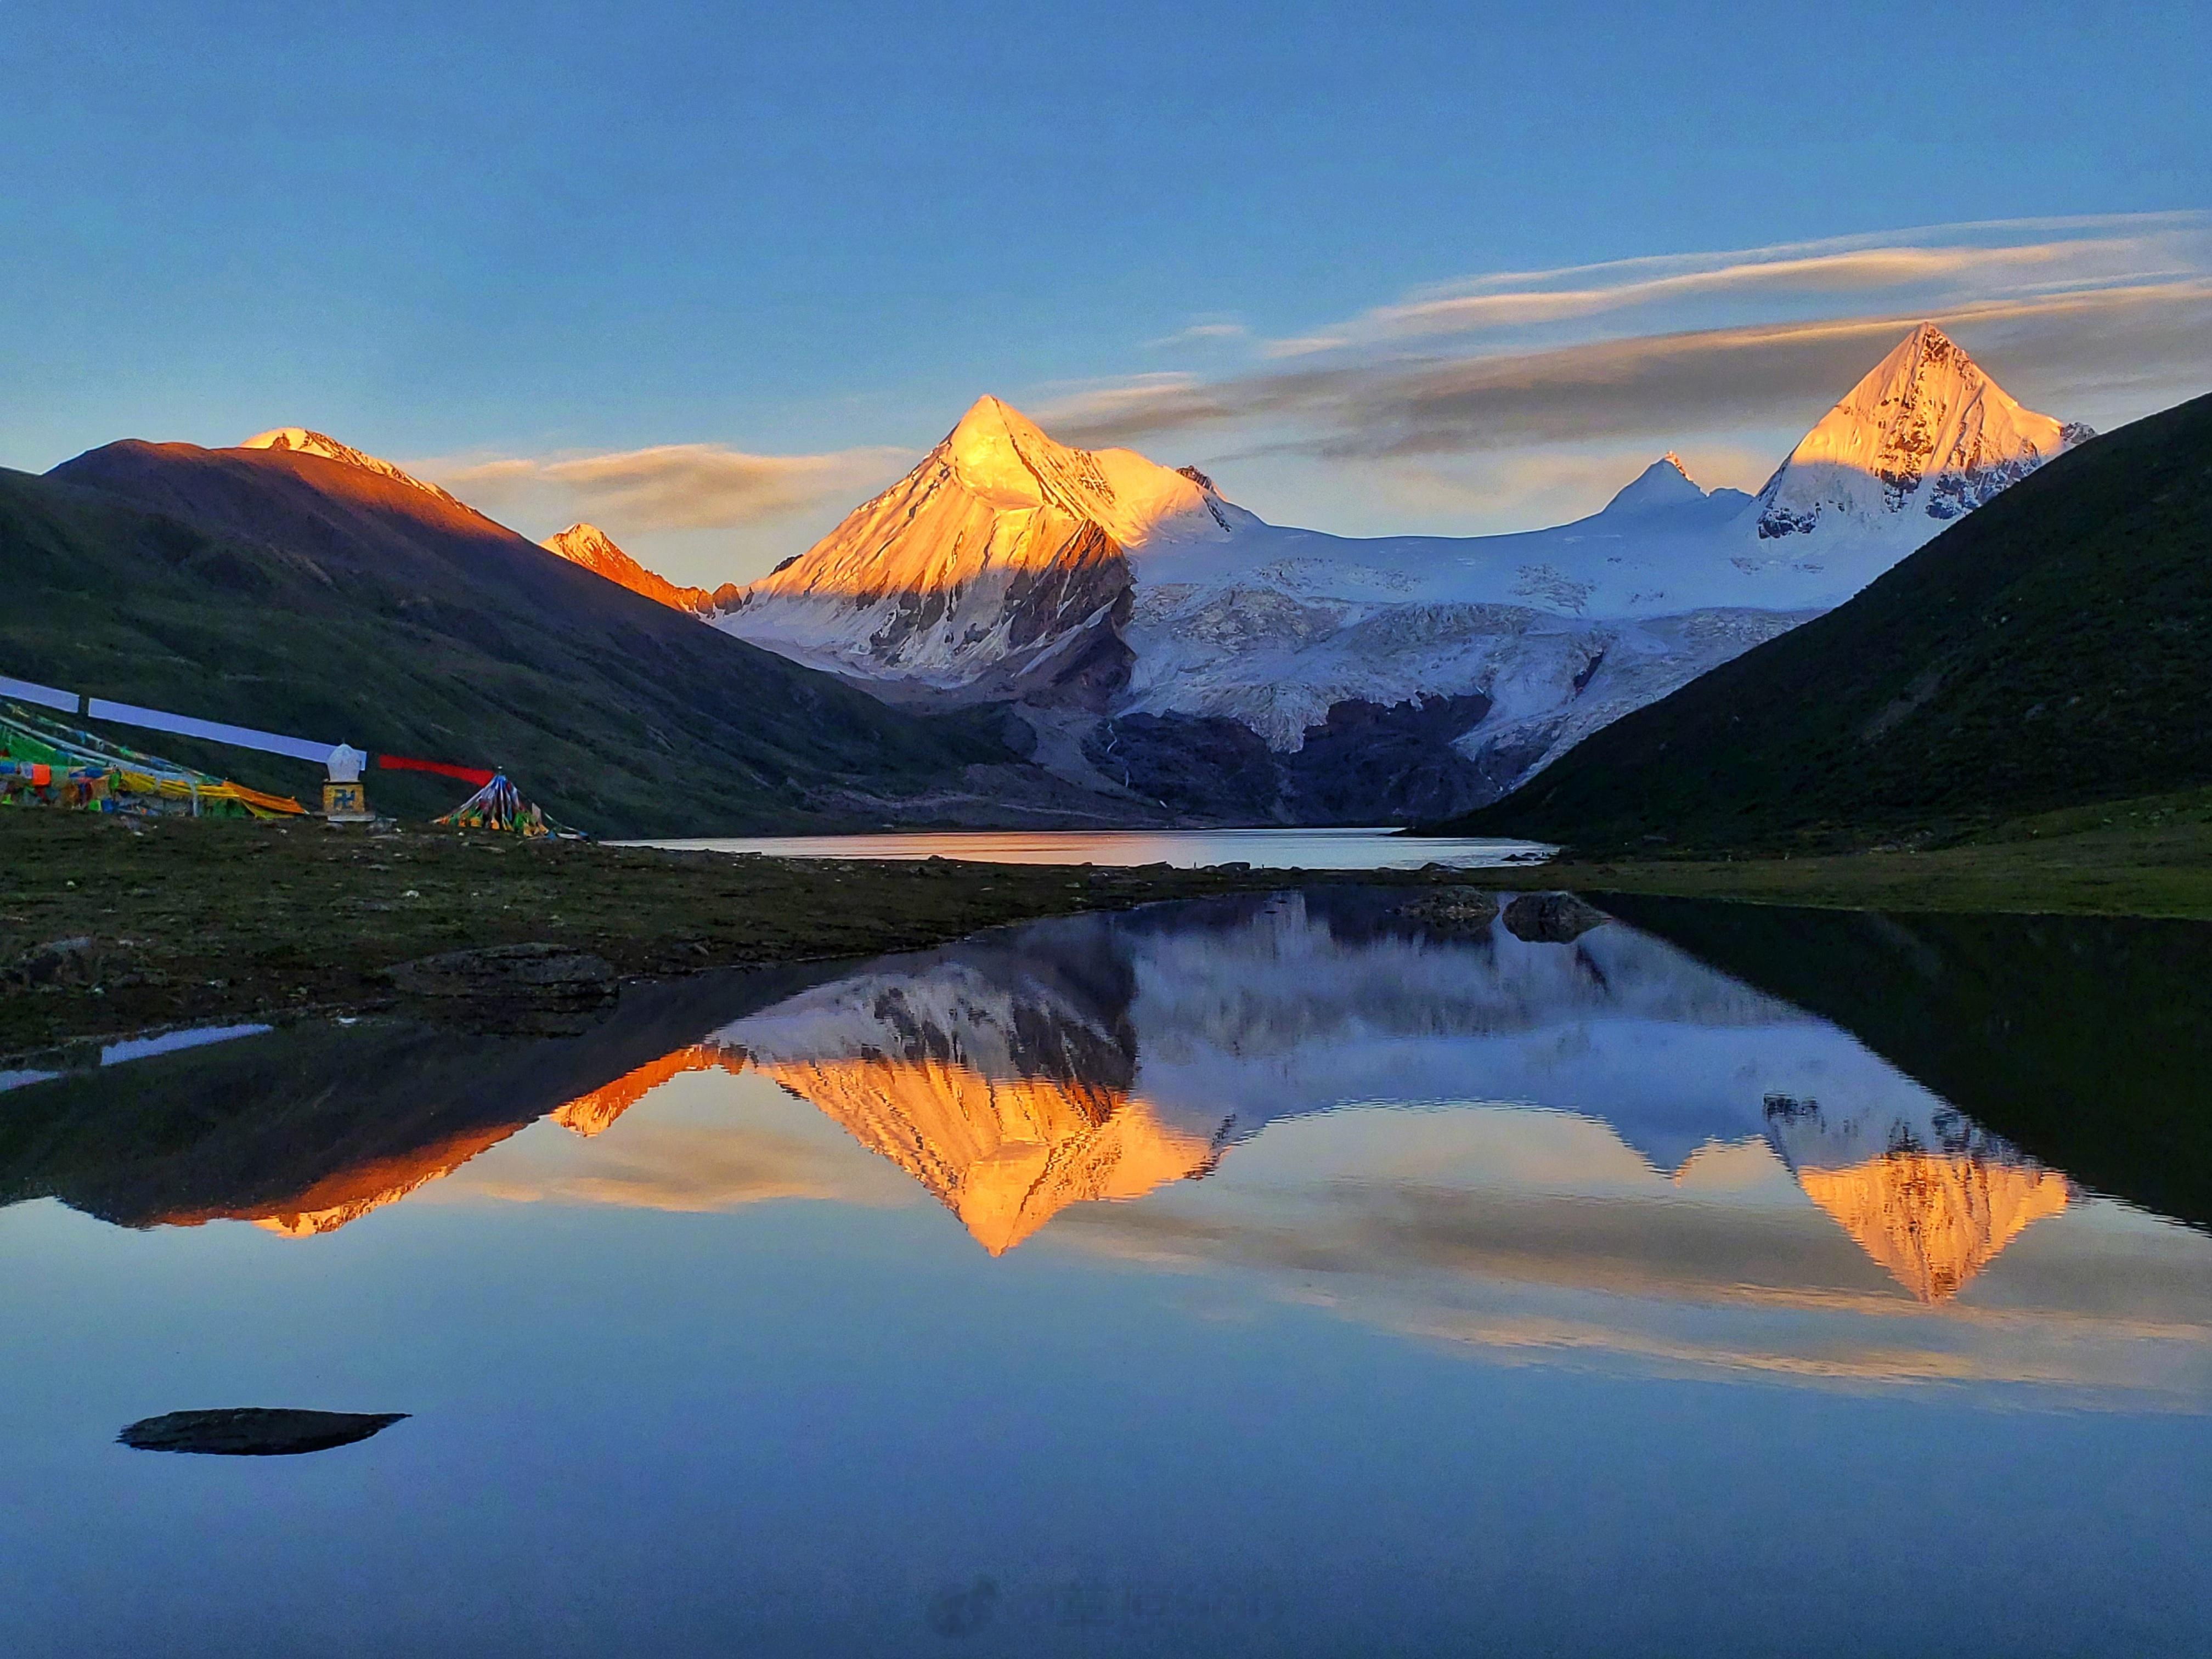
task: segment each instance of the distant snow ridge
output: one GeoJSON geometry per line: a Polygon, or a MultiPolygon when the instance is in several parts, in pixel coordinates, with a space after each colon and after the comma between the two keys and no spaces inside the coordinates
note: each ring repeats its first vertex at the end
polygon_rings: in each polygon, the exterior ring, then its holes
{"type": "Polygon", "coordinates": [[[1936,327],[1917,327],[1809,432],[1758,495],[1699,487],[1671,451],[1645,469],[1596,514],[1552,529],[1494,537],[1348,538],[1268,524],[1224,499],[1203,471],[1164,467],[1124,448],[1090,452],[1059,444],[996,398],[981,398],[915,470],[723,609],[717,624],[767,647],[904,699],[1017,702],[1040,736],[1037,760],[1071,778],[1231,821],[1313,821],[1443,816],[1505,793],[1590,732],[1850,596],[1952,521],[2088,434],[2014,403],[1936,327]]]}
{"type": "MultiPolygon", "coordinates": [[[[702,587],[678,586],[642,566],[597,526],[580,521],[546,538],[540,545],[559,556],[668,607],[702,616],[712,612],[715,598],[702,587]]],[[[737,592],[732,586],[728,592],[732,599],[737,592]]]]}
{"type": "Polygon", "coordinates": [[[1682,460],[1670,450],[1619,492],[1609,503],[1607,511],[1615,514],[1629,514],[1705,500],[1706,493],[1691,478],[1682,460]]]}
{"type": "Polygon", "coordinates": [[[286,451],[325,458],[394,480],[441,500],[463,511],[472,511],[443,489],[418,478],[393,464],[356,449],[321,433],[296,426],[270,429],[243,441],[240,448],[286,451]]]}

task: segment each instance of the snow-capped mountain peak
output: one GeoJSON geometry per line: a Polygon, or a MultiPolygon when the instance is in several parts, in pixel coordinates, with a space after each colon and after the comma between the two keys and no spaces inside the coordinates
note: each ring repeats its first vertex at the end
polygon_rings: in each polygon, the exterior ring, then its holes
{"type": "Polygon", "coordinates": [[[1213,518],[1205,505],[1211,486],[1126,449],[1089,451],[1055,442],[1020,413],[992,395],[978,398],[938,448],[952,475],[969,493],[999,508],[1049,507],[1096,525],[1125,549],[1142,544],[1166,520],[1213,518]]]}
{"type": "Polygon", "coordinates": [[[1935,527],[1977,507],[2089,433],[2023,407],[1993,382],[1962,349],[1931,323],[1914,329],[1812,428],[1759,493],[1757,533],[1769,541],[1810,532],[1829,520],[1917,544],[1935,527]]]}
{"type": "Polygon", "coordinates": [[[393,464],[350,447],[319,432],[298,426],[269,429],[246,439],[238,447],[246,449],[285,451],[323,458],[401,483],[465,511],[465,505],[442,489],[418,478],[393,464]]]}
{"type": "Polygon", "coordinates": [[[595,525],[580,521],[539,544],[549,551],[621,586],[673,609],[704,615],[712,611],[714,599],[704,588],[679,586],[640,564],[595,525]]]}
{"type": "Polygon", "coordinates": [[[812,665],[878,679],[903,678],[966,696],[1047,695],[1095,701],[1126,678],[1127,652],[1116,632],[1127,617],[1132,583],[1127,555],[1148,544],[1187,547],[1228,539],[1231,513],[1204,477],[1166,468],[1127,449],[1088,450],[1057,442],[998,398],[983,396],[907,477],[853,513],[807,551],[750,586],[718,625],[812,665]]]}
{"type": "Polygon", "coordinates": [[[977,398],[941,443],[946,458],[963,483],[979,493],[1003,493],[1033,506],[1047,499],[1033,457],[1049,465],[1059,459],[1061,449],[1025,417],[995,397],[987,394],[977,398]]]}
{"type": "Polygon", "coordinates": [[[598,526],[580,521],[545,539],[540,544],[571,562],[605,574],[610,568],[634,562],[598,526]]]}

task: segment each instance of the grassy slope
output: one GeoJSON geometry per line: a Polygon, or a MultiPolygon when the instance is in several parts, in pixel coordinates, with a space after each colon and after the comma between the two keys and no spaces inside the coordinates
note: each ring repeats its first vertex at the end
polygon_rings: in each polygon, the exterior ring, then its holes
{"type": "Polygon", "coordinates": [[[2212,784],[2212,722],[2203,712],[2206,652],[2212,645],[2212,398],[2201,398],[2099,439],[2052,463],[1948,530],[1839,609],[1705,675],[1679,692],[1595,733],[1508,799],[1442,828],[1455,832],[1527,835],[1585,848],[1629,847],[1662,835],[1674,847],[1724,848],[1864,842],[1907,831],[1960,830],[2045,811],[2212,784]]]}
{"type": "Polygon", "coordinates": [[[1951,846],[1762,857],[1612,859],[1595,853],[1495,872],[1499,885],[1733,899],[1765,904],[1978,912],[2212,919],[2212,789],[2036,815],[1951,846]]]}
{"type": "MultiPolygon", "coordinates": [[[[118,699],[382,750],[505,767],[556,816],[587,829],[663,834],[866,823],[866,797],[919,793],[971,764],[1011,759],[994,738],[966,724],[906,714],[620,589],[489,526],[416,552],[427,533],[378,501],[338,502],[317,521],[312,498],[271,516],[284,539],[255,538],[58,481],[0,471],[0,672],[118,699]]],[[[315,767],[121,729],[123,741],[285,793],[318,787],[315,767]]],[[[465,788],[373,774],[372,799],[384,810],[422,816],[453,805],[465,788]]],[[[216,478],[249,495],[263,480],[216,478]]]]}

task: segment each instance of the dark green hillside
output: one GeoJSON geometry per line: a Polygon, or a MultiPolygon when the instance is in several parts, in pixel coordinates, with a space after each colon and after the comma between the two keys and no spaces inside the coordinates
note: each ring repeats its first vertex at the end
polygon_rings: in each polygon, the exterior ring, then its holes
{"type": "MultiPolygon", "coordinates": [[[[903,713],[597,578],[466,510],[319,458],[128,444],[94,452],[44,479],[0,471],[0,672],[94,694],[381,751],[506,768],[557,817],[599,832],[678,834],[880,823],[926,792],[956,787],[969,765],[1025,771],[981,726],[903,713]]],[[[320,775],[312,765],[121,729],[123,740],[283,792],[313,790],[320,775]]],[[[465,787],[373,772],[372,799],[383,809],[419,817],[455,804],[465,787]]]]}
{"type": "Polygon", "coordinates": [[[1527,836],[1588,848],[1636,845],[1662,836],[1677,847],[1721,848],[1863,841],[1919,830],[1956,830],[2045,810],[2212,784],[2212,398],[2200,398],[2098,439],[2044,467],[1948,531],[1838,610],[1710,672],[1672,696],[1595,733],[1511,797],[1439,829],[1527,836]]]}

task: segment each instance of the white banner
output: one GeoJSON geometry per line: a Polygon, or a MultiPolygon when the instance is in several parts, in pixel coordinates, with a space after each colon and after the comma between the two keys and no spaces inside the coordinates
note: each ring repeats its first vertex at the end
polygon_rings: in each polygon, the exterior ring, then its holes
{"type": "Polygon", "coordinates": [[[310,741],[96,698],[88,698],[87,717],[198,738],[320,763],[325,763],[337,744],[310,741]]]}
{"type": "Polygon", "coordinates": [[[80,712],[81,699],[78,694],[0,675],[0,701],[14,701],[58,709],[74,715],[80,712]]]}

